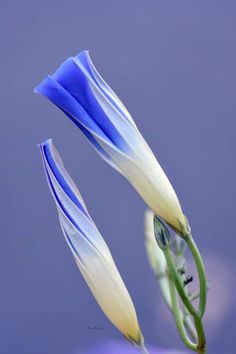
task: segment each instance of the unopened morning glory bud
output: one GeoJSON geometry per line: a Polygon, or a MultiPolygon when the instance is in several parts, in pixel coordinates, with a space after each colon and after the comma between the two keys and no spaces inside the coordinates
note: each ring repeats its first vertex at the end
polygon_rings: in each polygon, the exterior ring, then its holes
{"type": "Polygon", "coordinates": [[[143,339],[137,319],[135,309],[129,294],[116,267],[109,249],[90,216],[79,192],[66,170],[51,140],[49,140],[40,145],[40,149],[47,179],[52,194],[55,201],[62,230],[68,245],[83,277],[101,308],[110,321],[131,341],[142,346],[143,339]]]}
{"type": "Polygon", "coordinates": [[[86,50],[79,54],[66,60],[52,76],[48,76],[34,91],[45,96],[61,109],[82,131],[99,154],[114,168],[126,177],[152,210],[181,234],[185,233],[186,221],[174,189],[168,179],[151,150],[142,136],[129,113],[123,104],[102,78],[96,70],[86,50]]]}
{"type": "Polygon", "coordinates": [[[152,269],[159,282],[163,297],[170,308],[171,308],[171,301],[167,271],[167,266],[165,257],[162,250],[158,246],[155,238],[154,229],[154,225],[153,221],[154,217],[154,213],[150,210],[145,211],[144,225],[145,241],[146,250],[149,262],[152,269]]]}
{"type": "Polygon", "coordinates": [[[156,241],[159,247],[163,250],[169,247],[170,241],[170,236],[171,238],[170,232],[168,229],[160,219],[155,215],[154,216],[153,222],[154,226],[154,233],[156,241]]]}

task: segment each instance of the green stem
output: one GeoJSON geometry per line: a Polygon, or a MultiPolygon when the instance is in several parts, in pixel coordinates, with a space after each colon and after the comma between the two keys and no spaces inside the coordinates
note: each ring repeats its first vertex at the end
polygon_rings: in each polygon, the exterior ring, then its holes
{"type": "Polygon", "coordinates": [[[197,352],[199,354],[206,354],[206,348],[202,348],[204,349],[198,349],[197,352]]]}
{"type": "Polygon", "coordinates": [[[183,318],[181,310],[180,310],[175,288],[174,283],[173,283],[171,278],[169,278],[169,285],[171,300],[172,306],[172,310],[175,320],[178,331],[183,342],[186,346],[192,350],[197,351],[197,345],[195,344],[189,339],[187,334],[182,320],[183,320],[183,318]]]}
{"type": "Polygon", "coordinates": [[[196,353],[201,354],[206,354],[207,352],[206,353],[206,348],[202,348],[202,349],[197,348],[196,353]]]}
{"type": "Polygon", "coordinates": [[[184,238],[191,252],[195,262],[197,268],[199,280],[200,290],[200,294],[199,307],[198,312],[200,317],[202,318],[206,308],[207,296],[207,281],[205,269],[203,261],[197,246],[191,234],[186,235],[184,238]]]}
{"type": "MultiPolygon", "coordinates": [[[[174,315],[172,307],[171,299],[166,292],[166,284],[162,281],[168,281],[169,284],[169,275],[166,273],[164,273],[160,276],[162,277],[157,277],[163,298],[172,315],[174,315]]],[[[189,333],[192,340],[193,341],[197,341],[197,334],[195,328],[187,310],[186,308],[186,313],[184,313],[179,309],[182,320],[187,331],[189,333]]],[[[169,294],[170,296],[170,291],[169,294]]]]}
{"type": "Polygon", "coordinates": [[[173,278],[174,283],[177,290],[185,306],[191,315],[193,316],[197,314],[196,310],[189,299],[187,294],[183,286],[183,282],[178,272],[175,264],[172,257],[170,248],[169,247],[163,250],[167,264],[170,273],[173,278]]]}
{"type": "Polygon", "coordinates": [[[204,354],[206,353],[206,344],[205,335],[201,319],[198,315],[194,317],[194,321],[197,332],[198,338],[198,351],[196,352],[204,354]]]}

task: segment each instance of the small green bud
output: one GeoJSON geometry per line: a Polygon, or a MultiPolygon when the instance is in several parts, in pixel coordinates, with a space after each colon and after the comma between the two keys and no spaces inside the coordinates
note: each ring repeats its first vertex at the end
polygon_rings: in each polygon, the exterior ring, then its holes
{"type": "Polygon", "coordinates": [[[170,232],[163,222],[155,215],[154,216],[153,222],[154,224],[154,228],[155,238],[159,247],[163,250],[168,248],[170,243],[170,236],[171,238],[170,232]]]}

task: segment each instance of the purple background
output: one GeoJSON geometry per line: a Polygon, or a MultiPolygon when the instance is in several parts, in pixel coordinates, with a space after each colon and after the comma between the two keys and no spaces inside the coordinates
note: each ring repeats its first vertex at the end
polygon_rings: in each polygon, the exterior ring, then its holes
{"type": "Polygon", "coordinates": [[[169,315],[165,310],[154,278],[149,268],[143,245],[143,219],[144,203],[125,180],[101,160],[75,126],[57,109],[43,98],[33,94],[33,89],[47,74],[52,73],[65,58],[87,48],[95,64],[106,80],[124,102],[174,185],[184,210],[190,221],[195,238],[207,261],[215,260],[208,266],[212,273],[211,310],[206,326],[209,342],[209,354],[232,353],[236,327],[234,275],[236,235],[235,219],[236,181],[235,157],[236,71],[236,1],[175,0],[129,1],[63,0],[21,1],[1,1],[1,123],[1,208],[0,287],[0,354],[70,354],[82,345],[107,337],[120,338],[118,331],[112,327],[98,307],[79,273],[63,238],[54,205],[47,186],[37,145],[47,138],[52,137],[72,177],[80,189],[90,212],[107,242],[134,301],[146,341],[154,345],[183,348],[169,315]],[[88,330],[89,326],[103,327],[102,331],[88,330]],[[214,283],[219,286],[214,294],[214,283]],[[214,319],[220,309],[221,315],[214,319]]]}

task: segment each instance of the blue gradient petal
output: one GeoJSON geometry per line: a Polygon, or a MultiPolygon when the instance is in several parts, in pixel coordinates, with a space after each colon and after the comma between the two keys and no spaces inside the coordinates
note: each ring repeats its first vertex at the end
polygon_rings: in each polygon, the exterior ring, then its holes
{"type": "Polygon", "coordinates": [[[102,147],[95,138],[89,130],[87,129],[81,124],[72,116],[68,113],[63,110],[62,110],[80,129],[88,139],[89,141],[95,149],[108,164],[109,164],[120,173],[123,174],[121,170],[119,169],[117,165],[114,164],[114,163],[108,154],[102,147]]]}
{"type": "Polygon", "coordinates": [[[79,268],[81,273],[99,305],[108,318],[127,338],[131,338],[136,343],[140,343],[143,339],[139,326],[135,309],[127,289],[124,284],[115,264],[109,249],[88,213],[83,200],[77,188],[66,170],[58,153],[51,140],[49,140],[40,145],[40,149],[49,186],[57,208],[60,224],[66,241],[79,268]]]}
{"type": "Polygon", "coordinates": [[[79,253],[74,245],[72,241],[68,235],[62,223],[61,222],[61,227],[64,235],[72,251],[72,253],[76,254],[75,255],[75,259],[77,257],[81,263],[85,266],[85,265],[82,258],[81,257],[79,253]]]}
{"type": "Polygon", "coordinates": [[[94,67],[90,58],[88,52],[84,51],[76,56],[68,58],[56,71],[52,76],[48,76],[40,85],[35,88],[35,92],[44,95],[66,113],[69,118],[80,128],[95,146],[94,140],[86,131],[87,128],[93,136],[95,134],[122,151],[129,153],[136,141],[137,128],[129,113],[120,100],[101,77],[94,67]]]}
{"type": "Polygon", "coordinates": [[[119,132],[112,123],[110,119],[106,115],[92,93],[86,73],[86,70],[78,64],[74,58],[70,58],[65,61],[53,75],[52,78],[60,84],[65,90],[69,92],[71,96],[75,98],[78,103],[82,106],[94,121],[100,128],[109,138],[115,146],[120,146],[122,142],[121,136],[119,132]]]}
{"type": "Polygon", "coordinates": [[[84,214],[88,216],[88,214],[78,199],[75,195],[67,181],[66,181],[53,157],[51,152],[50,147],[51,142],[47,143],[44,143],[42,146],[43,151],[45,155],[45,157],[56,179],[60,185],[61,187],[67,195],[74,203],[84,214]]]}
{"type": "Polygon", "coordinates": [[[67,114],[70,119],[72,119],[75,124],[81,127],[81,124],[88,128],[92,131],[100,136],[105,140],[110,141],[109,138],[100,128],[88,114],[85,110],[75,98],[66,90],[52,77],[48,76],[45,80],[43,80],[41,84],[35,88],[35,92],[39,93],[45,96],[60,108],[63,112],[67,114]]]}
{"type": "Polygon", "coordinates": [[[107,84],[98,72],[94,66],[90,58],[88,51],[81,51],[74,59],[76,62],[81,64],[87,71],[90,75],[92,79],[110,102],[122,115],[133,127],[137,127],[136,126],[134,122],[126,108],[115,93],[114,92],[107,84]]]}
{"type": "Polygon", "coordinates": [[[41,152],[46,174],[50,189],[55,200],[59,214],[62,229],[65,237],[73,251],[74,255],[78,257],[80,261],[82,261],[83,251],[80,256],[82,246],[78,248],[78,242],[80,245],[84,244],[83,248],[89,245],[90,249],[94,249],[94,253],[100,253],[100,248],[106,246],[96,227],[88,213],[81,196],[67,173],[61,160],[53,144],[51,139],[40,145],[41,152]],[[65,230],[70,229],[69,233],[65,230]],[[74,209],[73,205],[78,208],[74,209]],[[80,209],[81,215],[79,212],[80,209]]]}
{"type": "Polygon", "coordinates": [[[114,163],[110,157],[95,138],[97,136],[110,144],[113,144],[109,138],[91,118],[83,108],[76,100],[76,99],[69,94],[59,83],[52,78],[53,77],[48,76],[40,85],[35,88],[35,92],[39,93],[47,97],[51,101],[67,115],[85,135],[93,146],[106,162],[108,163],[115,169],[122,174],[121,170],[114,163]]]}

